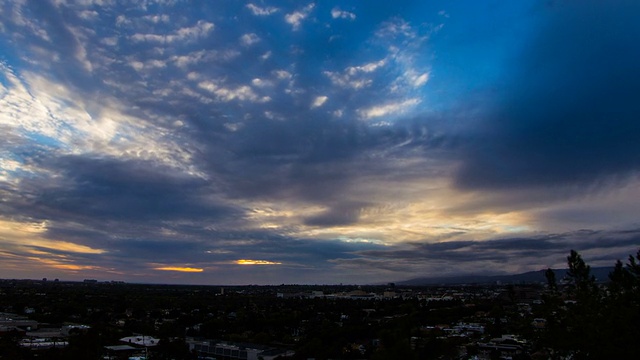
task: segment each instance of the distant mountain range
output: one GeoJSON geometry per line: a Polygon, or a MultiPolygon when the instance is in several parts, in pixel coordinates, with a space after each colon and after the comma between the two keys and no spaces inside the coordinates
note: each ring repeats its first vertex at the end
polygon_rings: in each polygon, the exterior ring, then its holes
{"type": "MultiPolygon", "coordinates": [[[[543,270],[533,271],[517,274],[509,275],[464,275],[449,277],[430,277],[416,278],[404,281],[396,282],[397,285],[410,285],[414,286],[427,285],[448,285],[471,284],[494,284],[498,283],[507,284],[532,283],[546,283],[545,273],[546,269],[543,270]]],[[[614,267],[591,267],[591,274],[595,276],[597,282],[605,282],[609,280],[608,276],[614,267]]],[[[555,273],[557,281],[560,282],[566,275],[568,269],[552,269],[555,273]]]]}

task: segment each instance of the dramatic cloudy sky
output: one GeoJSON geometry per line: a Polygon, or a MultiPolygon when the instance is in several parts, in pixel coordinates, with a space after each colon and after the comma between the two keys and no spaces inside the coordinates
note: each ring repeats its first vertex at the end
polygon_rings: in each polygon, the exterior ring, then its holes
{"type": "Polygon", "coordinates": [[[139,282],[218,284],[376,283],[422,276],[505,273],[563,266],[568,250],[577,249],[592,266],[609,265],[640,248],[640,3],[636,1],[236,1],[0,0],[0,277],[120,280],[139,282]]]}

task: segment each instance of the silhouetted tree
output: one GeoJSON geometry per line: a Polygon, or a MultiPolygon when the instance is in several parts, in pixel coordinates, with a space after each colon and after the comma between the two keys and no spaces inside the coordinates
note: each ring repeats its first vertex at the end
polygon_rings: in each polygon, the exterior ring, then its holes
{"type": "Polygon", "coordinates": [[[570,288],[569,289],[575,296],[587,299],[594,295],[597,290],[595,278],[590,272],[590,266],[586,264],[580,255],[575,250],[571,250],[570,254],[567,258],[568,268],[567,276],[570,282],[569,284],[570,288]]]}
{"type": "Polygon", "coordinates": [[[558,290],[557,289],[557,283],[555,273],[551,268],[548,268],[545,272],[545,276],[549,290],[554,291],[558,290]]]}
{"type": "MultiPolygon", "coordinates": [[[[616,262],[614,269],[609,276],[610,281],[605,291],[597,283],[588,266],[576,251],[572,250],[567,258],[569,269],[567,273],[568,283],[563,295],[559,291],[548,294],[545,300],[548,306],[544,310],[548,319],[546,328],[540,339],[541,344],[550,349],[553,358],[593,359],[636,358],[637,354],[633,345],[640,336],[640,283],[640,250],[635,257],[631,256],[625,267],[620,260],[616,262]],[[564,297],[572,301],[560,301],[564,297]]],[[[551,290],[554,277],[548,269],[545,274],[551,290]]]]}

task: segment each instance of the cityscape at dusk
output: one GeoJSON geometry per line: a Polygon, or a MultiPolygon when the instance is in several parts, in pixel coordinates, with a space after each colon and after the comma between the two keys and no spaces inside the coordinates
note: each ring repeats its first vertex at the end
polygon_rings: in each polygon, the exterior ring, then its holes
{"type": "Polygon", "coordinates": [[[133,283],[223,285],[272,284],[383,284],[421,277],[513,274],[550,268],[565,268],[569,251],[574,248],[593,267],[610,266],[640,249],[640,1],[234,1],[0,0],[0,279],[118,280],[133,283]]]}

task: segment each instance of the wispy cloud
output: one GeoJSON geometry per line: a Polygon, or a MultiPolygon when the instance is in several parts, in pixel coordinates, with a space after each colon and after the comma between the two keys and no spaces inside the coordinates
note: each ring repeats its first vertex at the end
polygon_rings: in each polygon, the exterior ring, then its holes
{"type": "Polygon", "coordinates": [[[267,96],[263,96],[261,97],[256,94],[252,88],[246,85],[242,85],[234,88],[225,87],[216,82],[210,81],[203,81],[198,84],[199,87],[216,95],[221,101],[228,102],[234,100],[258,102],[267,102],[271,99],[267,96]]]}
{"type": "Polygon", "coordinates": [[[356,15],[354,13],[342,10],[341,10],[337,7],[336,7],[331,10],[331,14],[332,18],[336,19],[338,18],[343,19],[354,20],[356,19],[356,15]]]}
{"type": "Polygon", "coordinates": [[[285,15],[285,21],[291,25],[293,30],[296,31],[300,28],[302,21],[306,19],[314,8],[315,4],[311,2],[310,4],[301,9],[285,15]]]}
{"type": "Polygon", "coordinates": [[[201,20],[200,20],[194,25],[189,27],[185,27],[177,29],[170,34],[139,33],[133,34],[130,38],[135,42],[169,43],[184,41],[191,41],[208,36],[212,32],[215,27],[213,23],[201,20]]]}
{"type": "Polygon", "coordinates": [[[386,104],[358,110],[358,112],[362,118],[368,119],[386,116],[389,115],[397,115],[405,112],[412,107],[420,103],[420,99],[414,98],[398,102],[390,103],[386,104]]]}
{"type": "Polygon", "coordinates": [[[346,68],[341,73],[329,71],[325,71],[324,74],[331,79],[334,84],[343,87],[349,87],[355,89],[360,89],[369,86],[373,83],[373,79],[367,76],[371,73],[382,67],[386,64],[385,59],[358,66],[351,66],[346,68]]]}
{"type": "Polygon", "coordinates": [[[252,12],[253,15],[260,16],[264,16],[271,15],[279,11],[279,9],[275,7],[269,7],[271,6],[264,7],[260,7],[251,3],[250,3],[245,6],[252,12]]]}

